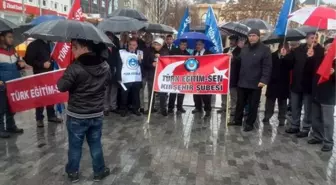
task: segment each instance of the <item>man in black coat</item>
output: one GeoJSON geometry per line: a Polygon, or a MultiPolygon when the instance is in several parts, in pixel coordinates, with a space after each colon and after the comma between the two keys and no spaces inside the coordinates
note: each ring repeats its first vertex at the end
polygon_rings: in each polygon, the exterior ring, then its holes
{"type": "Polygon", "coordinates": [[[291,125],[286,131],[287,133],[292,134],[296,134],[296,136],[300,138],[307,137],[311,128],[312,122],[312,116],[311,112],[312,104],[312,85],[314,74],[314,68],[316,63],[320,63],[323,59],[324,55],[324,50],[322,46],[317,43],[318,36],[313,33],[308,33],[306,39],[306,43],[301,45],[297,48],[288,54],[287,53],[286,49],[282,49],[282,55],[286,55],[284,59],[291,63],[292,73],[291,93],[292,113],[292,120],[291,125]],[[304,106],[304,118],[302,124],[302,129],[300,132],[301,114],[302,106],[304,106]]]}
{"type": "MultiPolygon", "coordinates": [[[[54,67],[50,57],[51,53],[51,48],[50,43],[47,42],[39,39],[37,39],[28,45],[24,59],[27,63],[33,67],[33,70],[34,74],[44,73],[45,72],[52,71],[54,67]]],[[[62,121],[62,120],[56,117],[55,111],[54,109],[54,105],[50,105],[46,107],[47,111],[48,122],[59,123],[63,122],[62,121]]],[[[43,122],[44,117],[43,113],[44,111],[44,107],[39,107],[37,108],[36,109],[36,115],[37,127],[44,127],[44,123],[43,122]]]]}
{"type": "Polygon", "coordinates": [[[247,117],[245,126],[244,131],[249,131],[253,130],[253,126],[256,120],[258,112],[258,108],[262,89],[265,85],[267,85],[270,79],[272,67],[272,63],[271,52],[269,48],[265,45],[260,42],[260,31],[256,29],[251,29],[248,34],[248,46],[244,47],[241,52],[240,56],[238,58],[241,64],[238,82],[238,91],[237,89],[238,98],[234,121],[228,125],[242,125],[245,104],[249,104],[249,111],[247,117]]]}
{"type": "MultiPolygon", "coordinates": [[[[169,113],[173,113],[175,105],[176,97],[177,95],[177,113],[184,113],[186,112],[184,108],[183,109],[184,94],[170,93],[169,95],[168,112],[169,113]]],[[[171,52],[170,51],[170,55],[190,55],[190,53],[186,50],[187,48],[187,40],[181,40],[179,47],[180,48],[173,48],[171,52]]]]}
{"type": "MultiPolygon", "coordinates": [[[[202,95],[196,94],[198,95],[193,95],[194,102],[195,104],[195,108],[192,112],[193,114],[198,113],[202,113],[203,111],[203,103],[204,105],[204,111],[206,112],[205,117],[210,117],[211,115],[211,99],[212,95],[202,95]]],[[[212,54],[212,53],[204,48],[204,44],[203,40],[200,40],[196,42],[196,48],[193,54],[195,56],[200,56],[212,54]]]]}
{"type": "MultiPolygon", "coordinates": [[[[158,60],[159,57],[169,55],[169,51],[163,48],[164,41],[163,39],[158,37],[159,38],[154,39],[153,44],[153,48],[149,51],[145,57],[144,62],[143,64],[148,76],[148,81],[147,85],[149,86],[148,88],[152,90],[149,94],[148,101],[148,107],[150,106],[150,102],[153,89],[153,85],[155,74],[155,70],[158,60]]],[[[161,113],[164,117],[168,115],[167,110],[167,93],[159,93],[160,103],[160,109],[161,113]]],[[[152,112],[156,109],[153,109],[155,104],[155,95],[154,93],[152,104],[152,112]]],[[[149,110],[145,112],[148,113],[149,110]]]]}
{"type": "MultiPolygon", "coordinates": [[[[336,93],[335,87],[336,81],[335,70],[336,60],[334,60],[332,66],[330,70],[330,77],[328,81],[318,84],[320,76],[315,73],[312,89],[313,100],[312,109],[312,135],[311,133],[312,138],[307,142],[310,144],[318,144],[323,143],[321,150],[325,152],[332,151],[334,143],[333,139],[334,131],[334,108],[336,104],[336,97],[335,99],[336,93]]],[[[325,53],[326,55],[333,41],[333,39],[330,39],[325,42],[325,53]]],[[[317,71],[321,63],[317,63],[314,71],[317,71]]],[[[336,52],[334,51],[329,51],[330,52],[336,52]]]]}
{"type": "MultiPolygon", "coordinates": [[[[268,84],[266,94],[267,100],[266,98],[265,111],[265,116],[263,120],[264,124],[269,125],[269,121],[272,116],[274,112],[275,102],[277,100],[279,112],[278,114],[279,126],[284,126],[286,117],[287,101],[289,96],[290,76],[290,67],[288,63],[284,60],[281,54],[281,49],[283,48],[283,44],[279,44],[278,50],[272,54],[272,69],[271,78],[268,84]]],[[[288,48],[288,44],[286,43],[284,48],[288,48]]]]}
{"type": "Polygon", "coordinates": [[[173,43],[173,36],[171,35],[167,35],[165,39],[165,43],[163,47],[164,48],[168,50],[170,51],[168,52],[172,52],[175,48],[176,50],[176,48],[173,43]]]}
{"type": "MultiPolygon", "coordinates": [[[[235,35],[233,35],[229,37],[230,43],[230,47],[224,49],[223,53],[227,53],[231,55],[230,72],[230,84],[229,82],[230,88],[230,109],[231,115],[234,115],[235,110],[237,102],[237,85],[239,74],[239,70],[240,66],[239,61],[235,59],[240,55],[241,49],[238,45],[239,37],[235,35]]],[[[227,95],[222,95],[222,108],[216,112],[221,113],[226,112],[227,102],[227,95]]]]}
{"type": "Polygon", "coordinates": [[[117,82],[121,80],[121,69],[122,63],[120,58],[119,49],[119,39],[112,34],[114,33],[108,32],[106,34],[111,40],[114,45],[113,47],[108,48],[108,55],[107,62],[109,65],[112,77],[111,80],[106,89],[105,99],[104,104],[104,116],[108,116],[110,111],[116,113],[117,113],[117,107],[118,109],[117,103],[117,99],[119,86],[117,82]]]}

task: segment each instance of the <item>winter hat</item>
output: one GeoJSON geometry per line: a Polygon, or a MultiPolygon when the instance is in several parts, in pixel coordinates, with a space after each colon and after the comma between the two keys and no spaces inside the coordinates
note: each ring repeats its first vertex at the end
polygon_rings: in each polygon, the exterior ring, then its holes
{"type": "Polygon", "coordinates": [[[165,44],[164,43],[164,40],[162,38],[158,37],[154,39],[153,43],[157,43],[161,45],[165,44]]]}
{"type": "Polygon", "coordinates": [[[248,35],[252,34],[256,34],[259,38],[260,36],[260,30],[258,29],[251,29],[248,33],[248,35]]]}

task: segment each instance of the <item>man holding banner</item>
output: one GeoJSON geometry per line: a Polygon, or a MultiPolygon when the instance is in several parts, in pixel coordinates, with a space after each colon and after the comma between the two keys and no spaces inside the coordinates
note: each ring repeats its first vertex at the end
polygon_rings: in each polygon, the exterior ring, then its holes
{"type": "MultiPolygon", "coordinates": [[[[34,74],[38,74],[51,71],[53,70],[53,63],[50,59],[51,49],[50,45],[51,44],[46,41],[39,39],[37,39],[28,45],[24,59],[27,63],[33,67],[33,70],[34,74]]],[[[46,108],[47,112],[48,122],[59,123],[63,122],[62,121],[62,120],[56,117],[56,114],[54,109],[54,105],[48,105],[46,108]]],[[[44,107],[39,107],[37,108],[36,109],[36,115],[37,127],[44,127],[44,123],[43,122],[44,117],[43,113],[44,111],[44,107]]]]}
{"type": "Polygon", "coordinates": [[[1,45],[0,52],[0,138],[6,138],[10,137],[9,133],[23,133],[23,129],[17,128],[14,118],[14,114],[10,108],[8,102],[5,85],[6,81],[7,81],[22,77],[19,70],[24,68],[26,64],[24,61],[20,60],[16,52],[13,47],[13,33],[10,31],[1,33],[0,38],[1,45]]]}
{"type": "Polygon", "coordinates": [[[131,96],[132,108],[132,113],[138,116],[141,116],[141,113],[139,112],[140,106],[140,91],[142,84],[142,74],[140,64],[142,60],[143,56],[143,51],[137,49],[138,47],[138,40],[132,37],[128,43],[128,49],[119,51],[122,63],[121,73],[121,77],[122,83],[124,87],[121,96],[122,100],[121,101],[121,110],[120,114],[123,118],[126,116],[128,101],[128,97],[131,96]]]}
{"type": "MultiPolygon", "coordinates": [[[[197,113],[202,113],[203,111],[203,105],[201,104],[204,104],[204,111],[206,112],[205,117],[210,117],[211,115],[211,99],[212,95],[204,94],[205,95],[194,94],[193,97],[195,105],[195,109],[191,112],[194,114],[197,113]]],[[[196,48],[193,54],[195,56],[200,56],[212,54],[212,53],[204,48],[204,42],[201,40],[200,40],[196,42],[196,48]]]]}

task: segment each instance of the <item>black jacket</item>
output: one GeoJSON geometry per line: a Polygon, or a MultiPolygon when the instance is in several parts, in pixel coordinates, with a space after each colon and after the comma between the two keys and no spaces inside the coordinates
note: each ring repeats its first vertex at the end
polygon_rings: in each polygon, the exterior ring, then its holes
{"type": "Polygon", "coordinates": [[[253,89],[258,89],[258,83],[261,82],[265,84],[268,84],[271,75],[272,65],[271,51],[267,46],[261,43],[258,43],[252,46],[249,45],[242,48],[240,55],[237,59],[240,63],[240,69],[238,83],[238,87],[253,89]]]}
{"type": "Polygon", "coordinates": [[[159,51],[155,51],[154,47],[153,49],[152,47],[146,54],[144,57],[143,69],[146,71],[147,77],[148,79],[152,80],[154,79],[155,71],[155,66],[154,68],[153,63],[155,60],[155,54],[159,53],[161,57],[162,56],[166,56],[169,55],[169,51],[163,48],[159,51]]]}
{"type": "Polygon", "coordinates": [[[290,65],[280,56],[279,58],[279,51],[275,51],[277,52],[272,53],[272,71],[270,80],[267,87],[266,96],[269,98],[273,98],[286,99],[289,97],[290,87],[290,65]]]}
{"type": "MultiPolygon", "coordinates": [[[[336,93],[335,87],[336,85],[336,79],[335,72],[330,76],[329,80],[320,84],[318,84],[319,79],[320,77],[316,72],[313,80],[312,93],[314,100],[322,104],[329,105],[336,105],[336,97],[335,99],[336,93]]],[[[333,69],[336,70],[335,66],[336,64],[336,60],[334,60],[333,65],[333,69]]],[[[318,68],[321,63],[317,64],[315,70],[317,73],[318,68]]]]}
{"type": "Polygon", "coordinates": [[[164,44],[163,47],[165,49],[170,51],[168,52],[171,52],[176,49],[178,48],[173,44],[172,43],[171,49],[169,49],[167,44],[164,44]]]}
{"type": "Polygon", "coordinates": [[[109,65],[99,57],[92,53],[88,53],[82,55],[73,63],[69,65],[64,74],[60,79],[57,84],[58,90],[61,92],[69,92],[68,111],[78,114],[90,114],[99,113],[104,110],[104,99],[105,91],[111,77],[109,65]]]}
{"type": "Polygon", "coordinates": [[[112,79],[111,77],[111,82],[114,83],[115,83],[121,80],[121,74],[122,62],[120,56],[119,49],[117,47],[113,47],[108,50],[108,55],[107,62],[109,65],[111,73],[112,79]]]}
{"type": "Polygon", "coordinates": [[[313,80],[315,73],[315,68],[317,63],[321,63],[323,59],[324,55],[324,50],[322,46],[318,44],[314,48],[314,56],[312,57],[308,57],[307,54],[308,49],[307,44],[302,44],[302,45],[284,57],[285,60],[290,63],[292,70],[292,76],[291,91],[295,92],[296,93],[300,93],[311,94],[312,92],[312,86],[313,80]]]}
{"type": "Polygon", "coordinates": [[[53,69],[53,65],[52,65],[47,69],[44,68],[44,64],[47,60],[51,62],[50,54],[51,56],[51,48],[48,42],[38,39],[36,40],[35,40],[28,45],[24,59],[28,65],[32,66],[34,74],[42,73],[50,71],[54,70],[53,69]]]}
{"type": "MultiPolygon", "coordinates": [[[[204,50],[206,51],[202,54],[205,55],[214,54],[210,51],[208,50],[204,50]]],[[[195,51],[194,49],[193,55],[195,56],[197,53],[196,49],[195,51]]]]}
{"type": "Polygon", "coordinates": [[[178,48],[175,48],[170,51],[170,55],[190,55],[190,54],[187,50],[183,50],[182,52],[182,50],[178,48]]]}
{"type": "MultiPolygon", "coordinates": [[[[240,65],[240,61],[236,59],[240,54],[241,52],[241,48],[237,46],[232,52],[232,55],[230,67],[230,87],[237,87],[238,80],[239,76],[240,65]]],[[[223,49],[223,53],[228,53],[230,50],[229,46],[228,48],[223,49]]]]}

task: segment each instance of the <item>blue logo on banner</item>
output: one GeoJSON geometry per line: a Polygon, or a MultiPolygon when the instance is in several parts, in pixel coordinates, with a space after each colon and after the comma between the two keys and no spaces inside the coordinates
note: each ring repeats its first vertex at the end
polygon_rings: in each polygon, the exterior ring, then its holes
{"type": "Polygon", "coordinates": [[[127,64],[126,64],[129,69],[134,70],[138,68],[139,67],[139,63],[137,58],[133,57],[129,57],[127,60],[127,64]]]}
{"type": "Polygon", "coordinates": [[[196,71],[199,67],[199,61],[198,61],[194,58],[190,58],[186,60],[184,64],[185,69],[190,72],[192,72],[196,71]]]}

